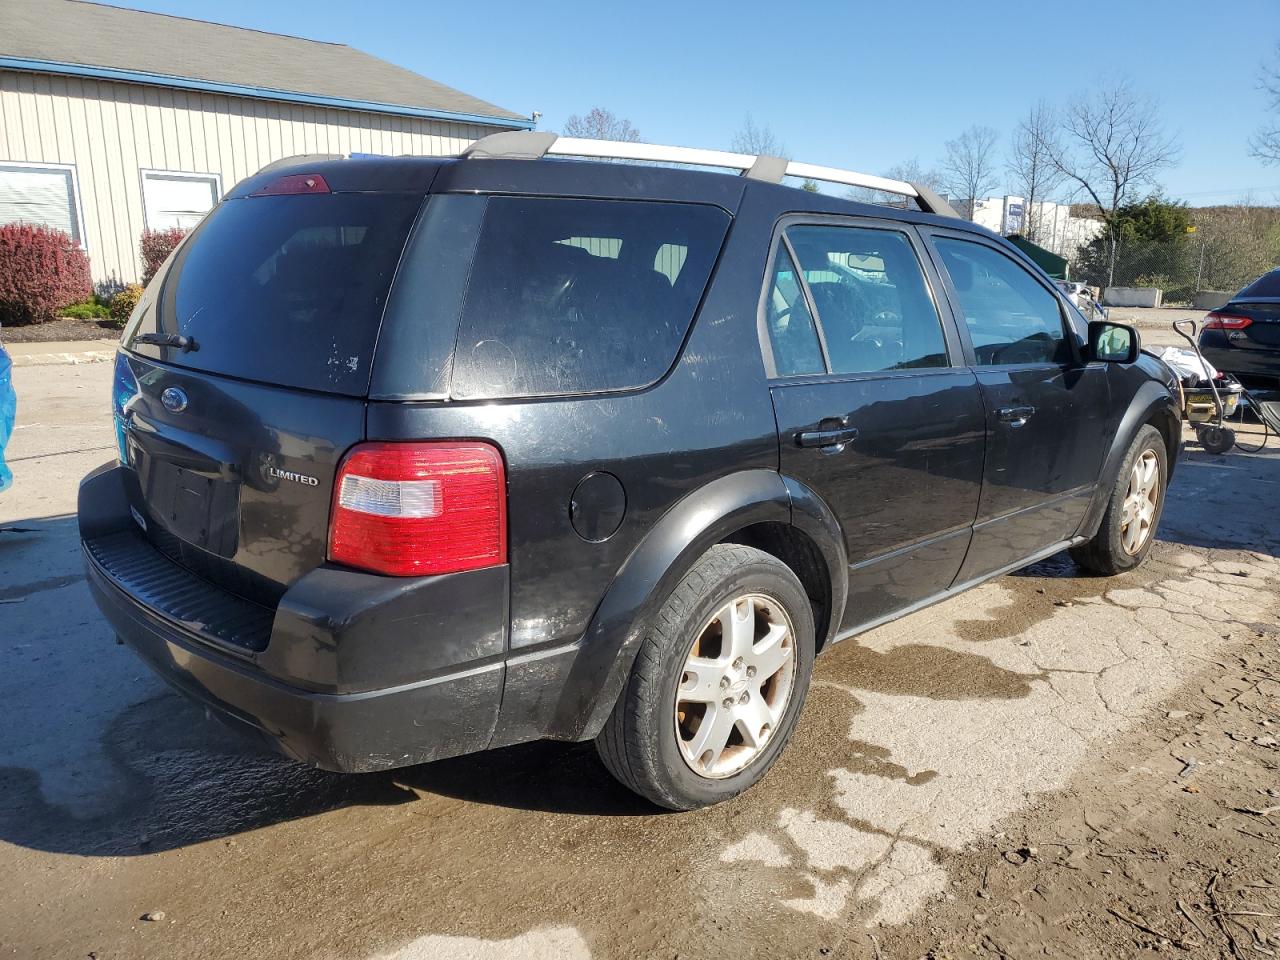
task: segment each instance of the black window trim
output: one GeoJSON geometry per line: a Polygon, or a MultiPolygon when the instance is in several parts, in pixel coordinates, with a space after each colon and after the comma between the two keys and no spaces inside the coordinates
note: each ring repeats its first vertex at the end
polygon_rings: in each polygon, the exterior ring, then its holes
{"type": "Polygon", "coordinates": [[[765,273],[757,307],[757,331],[767,379],[772,386],[799,383],[864,381],[891,378],[946,375],[971,366],[966,352],[968,341],[961,339],[958,328],[961,324],[949,298],[939,295],[942,281],[930,251],[918,233],[919,226],[913,222],[861,216],[803,213],[793,213],[780,216],[775,224],[766,262],[765,273]],[[890,231],[904,235],[916,257],[926,291],[935,308],[943,337],[947,358],[947,366],[839,373],[832,372],[823,326],[810,290],[785,231],[796,226],[829,226],[890,231]],[[767,322],[766,303],[772,287],[774,264],[779,246],[785,247],[797,273],[806,304],[812,315],[826,369],[822,373],[786,375],[778,374],[767,322]]]}
{"type": "MultiPolygon", "coordinates": [[[[829,374],[832,368],[824,329],[818,319],[816,302],[795,250],[785,231],[781,235],[781,246],[786,252],[792,268],[795,272],[798,286],[807,309],[817,337],[824,367],[824,373],[829,374]]],[[[771,295],[772,283],[766,291],[766,296],[771,295]]]]}
{"type": "Polygon", "coordinates": [[[935,238],[959,240],[986,247],[1010,260],[1035,280],[1051,297],[1057,306],[1064,339],[1069,343],[1073,358],[1066,368],[1071,369],[1089,365],[1084,356],[1083,341],[1081,333],[1070,319],[1061,290],[1042,272],[1041,268],[1015,248],[1007,248],[1002,244],[978,233],[932,226],[921,225],[918,229],[926,241],[926,246],[947,297],[951,301],[955,324],[960,334],[967,365],[976,370],[1044,368],[1050,366],[1064,368],[1060,363],[1032,363],[988,365],[978,364],[961,302],[935,242],[935,238]]]}

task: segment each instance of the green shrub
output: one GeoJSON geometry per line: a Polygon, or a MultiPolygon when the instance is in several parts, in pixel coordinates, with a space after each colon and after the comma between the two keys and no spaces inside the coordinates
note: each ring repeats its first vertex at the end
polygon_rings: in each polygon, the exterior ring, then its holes
{"type": "Polygon", "coordinates": [[[95,300],[71,304],[58,311],[60,317],[78,319],[108,319],[110,315],[109,308],[99,303],[95,300]]]}
{"type": "Polygon", "coordinates": [[[123,327],[137,303],[141,299],[144,289],[140,284],[130,284],[113,296],[110,307],[110,316],[117,326],[123,327]]]}

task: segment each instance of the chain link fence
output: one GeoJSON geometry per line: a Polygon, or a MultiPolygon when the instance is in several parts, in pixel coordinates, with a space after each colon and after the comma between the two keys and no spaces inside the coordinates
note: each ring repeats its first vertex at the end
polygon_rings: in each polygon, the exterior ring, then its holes
{"type": "Polygon", "coordinates": [[[1202,291],[1221,291],[1233,293],[1263,273],[1280,266],[1280,209],[1273,207],[1217,207],[1196,210],[1193,229],[1175,240],[1159,242],[1120,239],[1112,252],[1111,243],[1105,235],[1080,248],[1072,260],[1070,276],[1102,290],[1109,286],[1159,288],[1166,304],[1188,304],[1202,291]]]}

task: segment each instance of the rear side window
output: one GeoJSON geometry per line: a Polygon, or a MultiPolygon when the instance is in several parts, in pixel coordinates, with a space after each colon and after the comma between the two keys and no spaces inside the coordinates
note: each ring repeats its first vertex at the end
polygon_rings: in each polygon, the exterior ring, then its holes
{"type": "Polygon", "coordinates": [[[496,197],[471,201],[487,204],[463,299],[452,372],[452,395],[469,399],[586,393],[641,387],[657,381],[673,363],[710,277],[729,223],[729,214],[713,206],[656,202],[496,197]]]}
{"type": "Polygon", "coordinates": [[[324,392],[360,396],[367,391],[370,367],[387,294],[412,222],[421,206],[421,197],[391,194],[336,194],[258,197],[226,201],[214,210],[177,254],[164,282],[157,305],[133,333],[180,334],[195,342],[193,351],[128,342],[129,349],[192,369],[324,392]]]}
{"type": "Polygon", "coordinates": [[[823,330],[832,373],[843,374],[940,367],[949,364],[939,314],[929,293],[919,260],[906,234],[893,230],[830,226],[799,226],[786,231],[803,271],[823,330]]]}

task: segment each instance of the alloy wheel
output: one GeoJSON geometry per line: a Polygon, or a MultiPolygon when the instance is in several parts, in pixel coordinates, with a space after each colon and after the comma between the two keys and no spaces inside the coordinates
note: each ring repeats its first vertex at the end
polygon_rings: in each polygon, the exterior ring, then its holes
{"type": "Polygon", "coordinates": [[[717,611],[695,637],[685,662],[675,696],[674,715],[676,735],[684,761],[697,775],[722,780],[744,769],[759,756],[782,722],[793,690],[797,661],[797,650],[791,618],[775,599],[752,593],[732,599],[717,611]]]}
{"type": "Polygon", "coordinates": [[[1147,448],[1134,463],[1122,505],[1121,528],[1122,546],[1127,554],[1134,555],[1140,551],[1152,534],[1155,515],[1160,494],[1159,461],[1155,452],[1147,448]]]}

